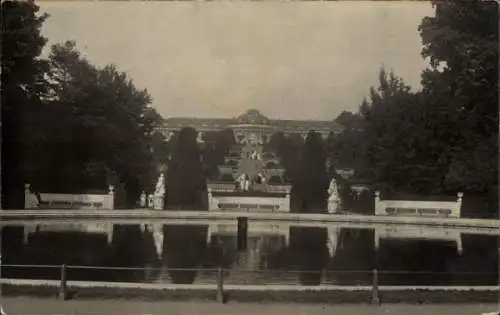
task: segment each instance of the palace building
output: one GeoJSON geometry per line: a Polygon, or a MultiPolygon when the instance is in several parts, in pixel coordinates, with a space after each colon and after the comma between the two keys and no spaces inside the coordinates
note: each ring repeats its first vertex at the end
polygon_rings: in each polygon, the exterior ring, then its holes
{"type": "Polygon", "coordinates": [[[258,110],[250,109],[238,117],[230,119],[220,118],[187,118],[175,117],[167,118],[162,126],[157,128],[168,140],[174,133],[186,127],[193,127],[198,133],[198,142],[205,142],[205,133],[228,129],[232,129],[237,143],[241,144],[252,143],[266,143],[274,133],[282,131],[285,135],[297,134],[305,138],[309,131],[313,130],[321,134],[325,140],[330,133],[338,134],[343,131],[343,127],[332,120],[325,121],[309,120],[284,120],[270,119],[260,113],[258,110]]]}

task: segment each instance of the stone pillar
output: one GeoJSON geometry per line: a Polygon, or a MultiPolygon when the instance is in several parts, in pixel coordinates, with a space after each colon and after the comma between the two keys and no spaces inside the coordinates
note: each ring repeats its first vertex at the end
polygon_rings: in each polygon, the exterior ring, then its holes
{"type": "Polygon", "coordinates": [[[291,210],[291,199],[290,192],[287,192],[285,199],[286,197],[286,207],[287,205],[286,209],[282,209],[285,210],[285,212],[290,212],[291,210]]]}
{"type": "Polygon", "coordinates": [[[26,184],[28,183],[24,184],[24,191],[25,209],[30,209],[32,206],[31,201],[31,197],[30,184],[26,184]]]}
{"type": "Polygon", "coordinates": [[[109,186],[108,195],[108,209],[114,209],[114,202],[115,197],[114,186],[112,185],[109,186]]]}
{"type": "Polygon", "coordinates": [[[462,205],[463,194],[462,192],[458,192],[457,194],[457,198],[456,213],[454,213],[454,216],[461,217],[461,213],[462,205]]]}
{"type": "Polygon", "coordinates": [[[156,195],[152,198],[154,198],[154,207],[153,205],[154,210],[164,210],[164,196],[162,195],[156,195]]]}
{"type": "Polygon", "coordinates": [[[387,214],[381,201],[380,195],[380,191],[375,191],[375,215],[385,215],[387,214]]]}

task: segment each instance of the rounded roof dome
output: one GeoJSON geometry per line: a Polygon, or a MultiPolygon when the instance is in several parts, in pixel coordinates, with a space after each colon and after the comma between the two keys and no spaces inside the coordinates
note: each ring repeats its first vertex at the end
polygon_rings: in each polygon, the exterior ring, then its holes
{"type": "Polygon", "coordinates": [[[237,118],[237,122],[241,124],[267,124],[269,123],[269,119],[263,115],[257,110],[253,109],[250,109],[243,114],[241,115],[237,118]]]}

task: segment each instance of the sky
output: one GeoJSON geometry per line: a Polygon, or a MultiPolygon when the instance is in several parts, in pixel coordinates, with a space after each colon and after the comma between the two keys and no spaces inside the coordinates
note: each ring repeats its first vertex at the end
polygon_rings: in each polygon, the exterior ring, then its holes
{"type": "Polygon", "coordinates": [[[420,55],[422,47],[418,27],[423,17],[435,14],[429,2],[371,2],[367,1],[305,2],[271,1],[267,2],[220,1],[142,2],[116,2],[40,1],[40,10],[50,14],[42,29],[42,34],[48,38],[47,53],[49,45],[75,40],[79,51],[93,64],[101,66],[112,63],[128,74],[138,88],[147,88],[153,99],[152,106],[164,117],[209,117],[232,118],[252,108],[273,119],[295,119],[332,120],[343,110],[356,111],[371,86],[376,85],[380,68],[392,69],[417,91],[420,87],[420,73],[428,64],[420,55]]]}

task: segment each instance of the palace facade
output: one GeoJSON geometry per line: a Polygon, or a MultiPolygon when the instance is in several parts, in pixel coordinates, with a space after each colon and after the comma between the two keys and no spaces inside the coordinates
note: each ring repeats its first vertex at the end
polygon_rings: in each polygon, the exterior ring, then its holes
{"type": "Polygon", "coordinates": [[[164,124],[156,129],[169,140],[172,135],[183,128],[190,127],[194,128],[198,133],[198,142],[204,142],[206,133],[228,129],[232,129],[234,133],[237,143],[242,144],[253,143],[260,144],[268,142],[271,136],[275,133],[280,131],[289,136],[295,134],[302,136],[305,139],[309,131],[313,130],[321,134],[325,140],[331,133],[337,134],[343,131],[343,127],[332,120],[325,121],[307,120],[284,120],[270,119],[260,113],[258,110],[250,109],[238,117],[230,119],[220,118],[189,118],[173,117],[165,119],[164,124]]]}

